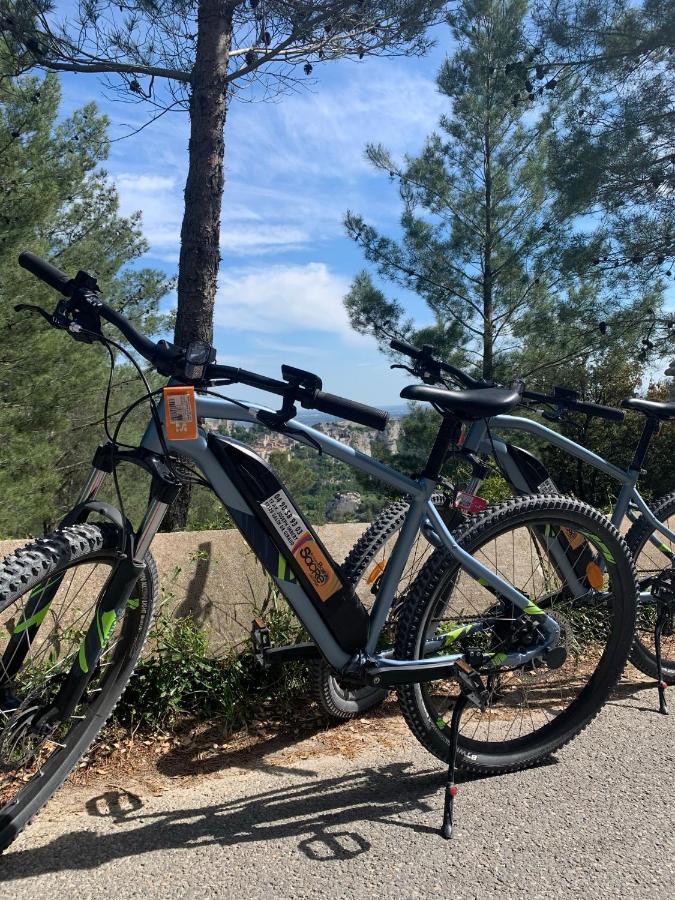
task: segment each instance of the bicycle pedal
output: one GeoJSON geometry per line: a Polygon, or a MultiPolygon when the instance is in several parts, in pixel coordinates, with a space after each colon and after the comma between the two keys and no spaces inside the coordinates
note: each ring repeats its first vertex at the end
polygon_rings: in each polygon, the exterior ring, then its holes
{"type": "Polygon", "coordinates": [[[566,660],[567,656],[567,649],[561,646],[558,646],[546,651],[543,660],[546,665],[549,669],[556,669],[562,667],[566,660]]]}
{"type": "Polygon", "coordinates": [[[266,653],[271,647],[271,640],[270,629],[263,620],[258,619],[254,619],[252,623],[251,632],[251,640],[256,661],[263,669],[270,664],[266,658],[266,653]]]}
{"type": "Polygon", "coordinates": [[[489,697],[488,692],[478,672],[462,659],[458,659],[455,664],[455,672],[463,692],[469,702],[473,704],[483,711],[486,709],[489,697]]]}

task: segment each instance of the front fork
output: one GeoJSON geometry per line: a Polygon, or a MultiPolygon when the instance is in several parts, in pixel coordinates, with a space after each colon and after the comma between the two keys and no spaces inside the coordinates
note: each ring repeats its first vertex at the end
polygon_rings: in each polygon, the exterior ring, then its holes
{"type": "MultiPolygon", "coordinates": [[[[145,567],[145,556],[161,524],[169,506],[178,493],[180,485],[171,478],[158,460],[144,457],[142,465],[152,471],[153,479],[150,504],[138,533],[127,545],[130,551],[120,556],[108,579],[96,606],[95,614],[81,643],[75,660],[53,702],[36,723],[36,730],[49,730],[52,723],[72,715],[100,661],[111,634],[124,612],[145,567]]],[[[0,664],[2,676],[1,686],[7,688],[19,670],[28,651],[64,577],[65,572],[31,594],[19,624],[16,628],[0,664]]],[[[95,500],[108,472],[94,467],[78,499],[78,506],[95,500]]]]}
{"type": "Polygon", "coordinates": [[[37,724],[49,726],[52,721],[65,719],[74,712],[103,654],[110,636],[119,620],[124,614],[128,602],[145,567],[144,558],[162,522],[170,503],[152,498],[131,554],[121,557],[111,574],[96,607],[95,615],[80,645],[77,658],[56,697],[51,708],[44,714],[37,724]]]}
{"type": "MultiPolygon", "coordinates": [[[[10,689],[11,683],[23,664],[43,620],[47,614],[65,575],[65,571],[42,585],[38,585],[31,593],[0,661],[0,687],[6,691],[10,689]]],[[[77,506],[95,499],[106,478],[107,472],[93,467],[77,501],[77,506]]],[[[66,524],[68,517],[59,526],[66,524]]]]}

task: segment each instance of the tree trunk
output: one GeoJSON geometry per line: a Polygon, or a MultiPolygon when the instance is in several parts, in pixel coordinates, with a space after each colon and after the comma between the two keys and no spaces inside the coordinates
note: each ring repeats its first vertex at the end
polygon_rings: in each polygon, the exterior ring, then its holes
{"type": "MultiPolygon", "coordinates": [[[[213,337],[213,314],[220,258],[220,226],[222,199],[224,187],[224,130],[227,107],[227,84],[228,58],[232,36],[233,2],[224,0],[200,0],[198,12],[198,32],[195,63],[191,74],[189,164],[184,196],[185,200],[179,265],[177,314],[174,339],[178,346],[187,346],[191,340],[201,340],[211,344],[213,337]]],[[[190,493],[189,486],[184,486],[166,518],[164,527],[169,531],[184,528],[187,521],[190,493]]]]}
{"type": "Polygon", "coordinates": [[[493,299],[492,251],[493,247],[492,220],[492,207],[491,142],[490,138],[489,117],[485,121],[484,142],[484,178],[485,190],[484,194],[485,206],[484,226],[485,230],[484,238],[483,281],[483,363],[482,377],[486,380],[492,380],[494,370],[493,347],[494,342],[493,329],[494,306],[493,299]]]}

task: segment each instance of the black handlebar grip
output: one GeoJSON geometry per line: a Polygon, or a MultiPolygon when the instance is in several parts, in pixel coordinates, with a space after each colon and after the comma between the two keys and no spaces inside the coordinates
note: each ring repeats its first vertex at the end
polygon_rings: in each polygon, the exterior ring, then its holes
{"type": "Polygon", "coordinates": [[[316,391],[312,400],[302,404],[337,417],[379,430],[383,430],[386,426],[389,416],[387,412],[344,398],[320,391],[316,391]]]}
{"type": "Polygon", "coordinates": [[[406,355],[413,359],[419,359],[423,357],[423,351],[419,348],[405,341],[397,339],[392,339],[390,343],[390,348],[406,355]]]}
{"type": "Polygon", "coordinates": [[[73,280],[66,274],[48,262],[28,251],[25,251],[20,254],[18,259],[19,265],[51,287],[65,296],[70,297],[73,291],[73,280]]]}
{"type": "Polygon", "coordinates": [[[563,404],[571,410],[612,421],[623,421],[625,416],[624,411],[616,408],[604,406],[599,404],[574,400],[563,404]]]}

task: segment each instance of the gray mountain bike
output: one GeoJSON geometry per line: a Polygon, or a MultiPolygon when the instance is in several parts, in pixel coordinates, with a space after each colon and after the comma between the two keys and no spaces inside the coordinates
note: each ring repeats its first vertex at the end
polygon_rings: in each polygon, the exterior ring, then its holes
{"type": "Polygon", "coordinates": [[[513,770],[539,762],[577,735],[598,713],[624,669],[634,635],[636,587],[633,568],[624,540],[604,516],[577,500],[551,496],[516,499],[486,511],[456,539],[431,501],[447,451],[456,442],[463,421],[478,421],[508,412],[521,400],[517,390],[435,391],[433,404],[443,411],[436,439],[421,477],[412,479],[296,420],[296,403],[375,428],[386,426],[385,412],[323,392],[317,375],[283,365],[281,381],[215,362],[215,350],[199,341],[183,348],[143,337],[129,321],[101,301],[95,279],[81,271],[73,279],[31,253],[23,253],[19,263],[64,296],[53,313],[20,304],[79,341],[113,347],[137,364],[132,354],[102,331],[104,321],[119,330],[136,352],[170,380],[166,388],[148,392],[129,409],[147,401],[151,418],[139,447],[122,446],[118,439],[122,416],[108,442],[98,449],[78,502],[57,530],[7,557],[0,566],[0,848],[5,849],[56,790],[89,747],[123,692],[143,647],[158,591],[158,577],[149,546],[186,477],[210,486],[311,637],[308,643],[272,648],[264,624],[255,624],[253,638],[262,664],[298,659],[323,659],[340,679],[359,687],[399,687],[403,708],[417,738],[448,765],[442,835],[451,836],[456,762],[483,773],[513,770]],[[371,610],[367,610],[275,472],[247,446],[199,427],[202,418],[254,422],[293,437],[389,485],[408,498],[408,509],[371,610]],[[117,508],[98,499],[97,492],[121,462],[139,466],[151,475],[150,503],[138,529],[125,518],[121,494],[117,508]],[[440,549],[409,591],[392,644],[384,628],[419,529],[429,521],[440,549]],[[283,398],[278,411],[234,401],[213,392],[212,387],[238,383],[259,388],[283,398]],[[583,577],[557,557],[557,535],[578,535],[577,551],[588,559],[583,577]]]}
{"type": "MultiPolygon", "coordinates": [[[[453,450],[456,458],[469,464],[472,477],[462,491],[449,484],[433,498],[450,529],[466,528],[466,516],[481,499],[475,496],[490,470],[486,462],[492,459],[516,495],[559,493],[551,474],[536,456],[498,436],[504,431],[519,431],[535,435],[617,480],[622,485],[610,518],[618,529],[626,521],[630,523],[626,538],[637,567],[639,592],[636,636],[630,659],[636,668],[657,682],[660,712],[667,714],[666,687],[675,683],[675,491],[647,505],[636,488],[652,440],[664,422],[675,419],[675,404],[630,398],[622,405],[645,416],[645,424],[628,470],[622,470],[573,441],[530,419],[508,416],[476,421],[462,433],[462,443],[453,450]]],[[[407,511],[405,499],[389,505],[371,525],[345,561],[344,567],[365,604],[377,585],[407,511]]],[[[325,713],[344,720],[359,715],[383,701],[387,692],[370,688],[357,689],[340,682],[321,661],[313,666],[313,688],[325,713]]],[[[557,387],[551,395],[522,390],[522,402],[546,407],[545,418],[558,423],[570,412],[617,422],[624,418],[624,410],[579,400],[575,392],[557,387]]],[[[409,372],[429,384],[445,384],[449,378],[474,390],[489,386],[437,358],[430,344],[418,349],[404,341],[394,340],[391,347],[413,360],[409,372]]],[[[393,619],[403,607],[406,587],[424,567],[438,542],[433,529],[424,525],[408,562],[402,593],[391,607],[393,619]]],[[[587,561],[580,555],[576,563],[583,568],[587,561]]],[[[567,543],[563,534],[558,541],[567,543]]]]}

